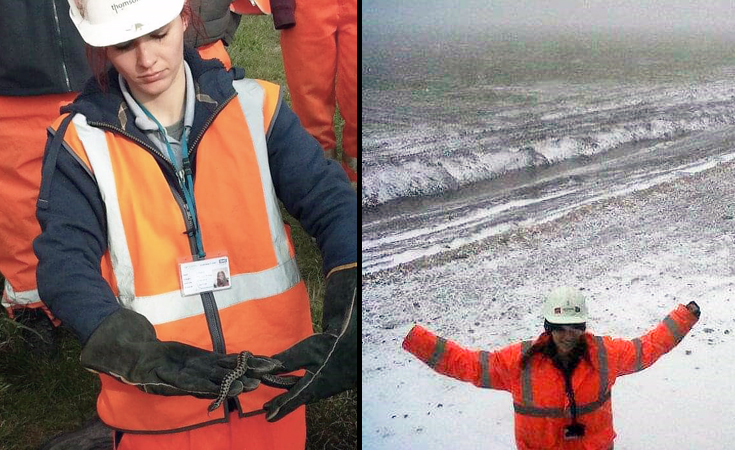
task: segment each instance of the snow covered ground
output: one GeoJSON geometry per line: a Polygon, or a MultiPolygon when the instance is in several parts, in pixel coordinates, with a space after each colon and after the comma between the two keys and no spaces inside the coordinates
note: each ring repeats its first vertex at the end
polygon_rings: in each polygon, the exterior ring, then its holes
{"type": "Polygon", "coordinates": [[[539,335],[543,326],[540,312],[544,294],[559,284],[584,288],[590,311],[588,329],[596,334],[635,338],[656,325],[676,304],[696,300],[702,309],[702,317],[681,344],[646,371],[619,378],[612,391],[617,450],[723,450],[735,448],[735,428],[732,417],[735,406],[735,254],[735,176],[733,163],[724,163],[707,172],[686,176],[672,183],[583,207],[550,223],[523,229],[392,270],[363,275],[363,297],[362,448],[373,450],[388,449],[514,449],[512,400],[509,393],[482,389],[439,375],[400,348],[402,339],[414,323],[420,323],[436,333],[470,348],[494,349],[539,335]]]}

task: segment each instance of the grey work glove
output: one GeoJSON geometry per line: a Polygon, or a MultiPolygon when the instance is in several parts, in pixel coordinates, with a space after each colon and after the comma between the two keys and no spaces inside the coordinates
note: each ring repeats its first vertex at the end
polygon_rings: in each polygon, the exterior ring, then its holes
{"type": "Polygon", "coordinates": [[[312,335],[272,358],[283,363],[284,373],[306,368],[306,374],[287,392],[276,397],[264,405],[267,420],[271,422],[277,421],[301,405],[329,397],[357,386],[357,306],[356,291],[357,267],[350,267],[330,274],[326,281],[323,315],[323,333],[312,335]]]}
{"type": "Polygon", "coordinates": [[[701,313],[701,311],[697,303],[693,301],[690,301],[686,306],[688,310],[698,318],[700,317],[701,313]]]}
{"type": "MultiPolygon", "coordinates": [[[[200,398],[217,398],[221,385],[226,376],[234,370],[237,364],[237,355],[223,355],[178,342],[157,340],[154,326],[141,314],[125,309],[120,309],[106,318],[97,328],[84,346],[81,353],[81,362],[82,366],[93,371],[107,374],[125,383],[134,385],[145,392],[160,395],[190,395],[200,398]]],[[[261,380],[247,377],[247,373],[228,386],[227,397],[256,389],[261,380]]],[[[255,369],[264,373],[272,371],[277,362],[273,362],[273,366],[265,367],[268,357],[263,359],[255,369]]]]}

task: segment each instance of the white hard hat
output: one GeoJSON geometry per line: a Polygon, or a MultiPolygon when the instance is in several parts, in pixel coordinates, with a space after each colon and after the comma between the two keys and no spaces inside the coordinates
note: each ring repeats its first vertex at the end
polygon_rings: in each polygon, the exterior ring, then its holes
{"type": "Polygon", "coordinates": [[[70,5],[70,17],[84,40],[88,44],[95,47],[102,47],[126,42],[157,30],[175,19],[182,12],[185,0],[68,0],[70,5]],[[83,5],[81,9],[77,7],[77,2],[83,5]]]}
{"type": "Polygon", "coordinates": [[[546,320],[553,324],[570,324],[585,323],[587,320],[588,312],[584,296],[576,289],[569,287],[559,287],[550,292],[545,301],[543,308],[543,315],[546,320]]]}

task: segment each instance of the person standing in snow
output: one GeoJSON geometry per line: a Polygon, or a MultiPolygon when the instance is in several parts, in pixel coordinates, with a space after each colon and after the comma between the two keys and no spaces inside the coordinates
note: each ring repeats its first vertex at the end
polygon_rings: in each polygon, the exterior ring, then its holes
{"type": "Polygon", "coordinates": [[[679,343],[699,319],[700,311],[696,302],[678,306],[656,327],[641,337],[631,340],[599,336],[586,332],[587,308],[584,296],[576,289],[561,286],[549,294],[543,307],[544,331],[535,341],[523,341],[494,352],[469,350],[433,334],[419,325],[414,326],[403,341],[403,348],[441,374],[472,383],[479,387],[509,391],[513,396],[515,415],[515,433],[517,448],[521,450],[551,449],[611,450],[616,436],[612,423],[611,390],[617,377],[637,372],[650,366],[679,343]]]}

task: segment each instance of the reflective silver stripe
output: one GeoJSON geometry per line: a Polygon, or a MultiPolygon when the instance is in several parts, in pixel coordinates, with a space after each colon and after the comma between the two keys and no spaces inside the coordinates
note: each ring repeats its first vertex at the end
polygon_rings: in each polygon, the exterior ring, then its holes
{"type": "Polygon", "coordinates": [[[675,343],[677,344],[683,339],[684,335],[680,331],[678,326],[671,316],[669,315],[662,321],[667,328],[671,334],[673,338],[675,343]]]}
{"type": "Polygon", "coordinates": [[[481,371],[481,383],[479,387],[486,388],[492,388],[491,381],[490,382],[489,364],[488,360],[489,356],[489,352],[485,351],[479,351],[479,359],[481,371]]]}
{"type": "Polygon", "coordinates": [[[446,344],[446,340],[438,336],[436,342],[434,351],[427,363],[432,369],[435,369],[442,357],[444,353],[446,344]]]}
{"type": "Polygon", "coordinates": [[[609,367],[607,353],[603,338],[600,336],[595,336],[596,341],[598,348],[599,379],[599,393],[598,398],[603,398],[608,390],[608,383],[609,367]]]}
{"type": "Polygon", "coordinates": [[[284,230],[278,202],[271,177],[264,128],[263,104],[265,96],[265,90],[255,80],[247,79],[233,81],[234,87],[238,93],[237,97],[250,131],[259,167],[273,244],[276,254],[277,262],[281,264],[290,259],[287,237],[284,230]]]}
{"type": "Polygon", "coordinates": [[[7,307],[22,305],[28,305],[39,302],[41,301],[37,289],[24,291],[15,291],[9,281],[6,279],[4,284],[5,290],[5,294],[2,298],[2,306],[7,307]],[[5,300],[7,295],[7,301],[5,300]]]}
{"type": "MultiPolygon", "coordinates": [[[[571,418],[571,410],[568,408],[542,408],[514,403],[514,409],[516,414],[536,417],[559,418],[571,418]]],[[[609,400],[611,395],[610,391],[607,391],[603,397],[594,402],[578,406],[577,413],[579,415],[589,414],[595,411],[601,407],[609,400]]]]}
{"type": "MultiPolygon", "coordinates": [[[[294,286],[300,281],[300,277],[296,261],[293,257],[285,263],[274,268],[260,272],[233,275],[231,279],[231,289],[222,290],[214,292],[216,304],[220,310],[246,301],[259,299],[277,295],[286,291],[294,286]]],[[[142,314],[150,320],[152,324],[157,325],[203,314],[203,306],[200,295],[184,296],[177,290],[157,295],[144,297],[137,297],[130,306],[133,310],[142,314]]]]}
{"type": "Polygon", "coordinates": [[[118,300],[124,307],[130,307],[135,297],[135,292],[133,268],[125,233],[115,183],[115,177],[104,131],[100,129],[89,126],[85,117],[81,114],[76,114],[72,121],[87,154],[106,209],[108,233],[108,242],[113,271],[118,285],[118,300]]]}
{"type": "Polygon", "coordinates": [[[636,353],[635,371],[639,371],[643,370],[642,348],[642,344],[639,338],[636,338],[631,341],[634,345],[636,353]]]}
{"type": "MultiPolygon", "coordinates": [[[[110,154],[103,131],[89,126],[82,114],[77,114],[73,121],[91,164],[107,212],[109,249],[112,257],[112,268],[118,283],[119,301],[124,307],[137,311],[145,316],[155,325],[201,314],[203,309],[200,295],[183,296],[179,290],[146,297],[135,297],[133,269],[121,215],[110,154]]],[[[233,275],[231,279],[232,288],[214,293],[216,303],[220,309],[245,301],[263,298],[279,294],[288,290],[301,280],[295,259],[290,257],[280,215],[276,205],[277,220],[276,234],[281,236],[280,241],[287,257],[279,261],[279,266],[260,272],[233,275]]],[[[267,180],[273,190],[268,170],[267,180]]],[[[272,235],[274,226],[270,215],[272,235]]]]}
{"type": "MultiPolygon", "coordinates": [[[[530,362],[523,368],[522,375],[521,384],[522,404],[529,406],[533,404],[532,380],[531,379],[531,366],[530,362]]],[[[523,341],[521,349],[523,356],[530,348],[533,342],[529,341],[523,341]]]]}
{"type": "Polygon", "coordinates": [[[342,159],[345,164],[352,170],[356,172],[357,170],[357,159],[356,157],[352,157],[343,152],[342,155],[342,159]]]}
{"type": "MultiPolygon", "coordinates": [[[[517,414],[525,415],[535,417],[567,418],[571,417],[571,409],[567,408],[541,408],[533,406],[532,393],[531,364],[527,364],[524,368],[521,375],[522,395],[522,404],[514,403],[514,409],[517,414]]],[[[597,344],[598,350],[597,354],[599,366],[599,389],[598,400],[577,407],[577,411],[578,415],[587,414],[593,412],[601,407],[610,399],[611,393],[608,387],[609,364],[606,350],[603,338],[599,336],[595,336],[597,344]]],[[[522,342],[522,351],[524,355],[531,345],[530,340],[522,342]]]]}

